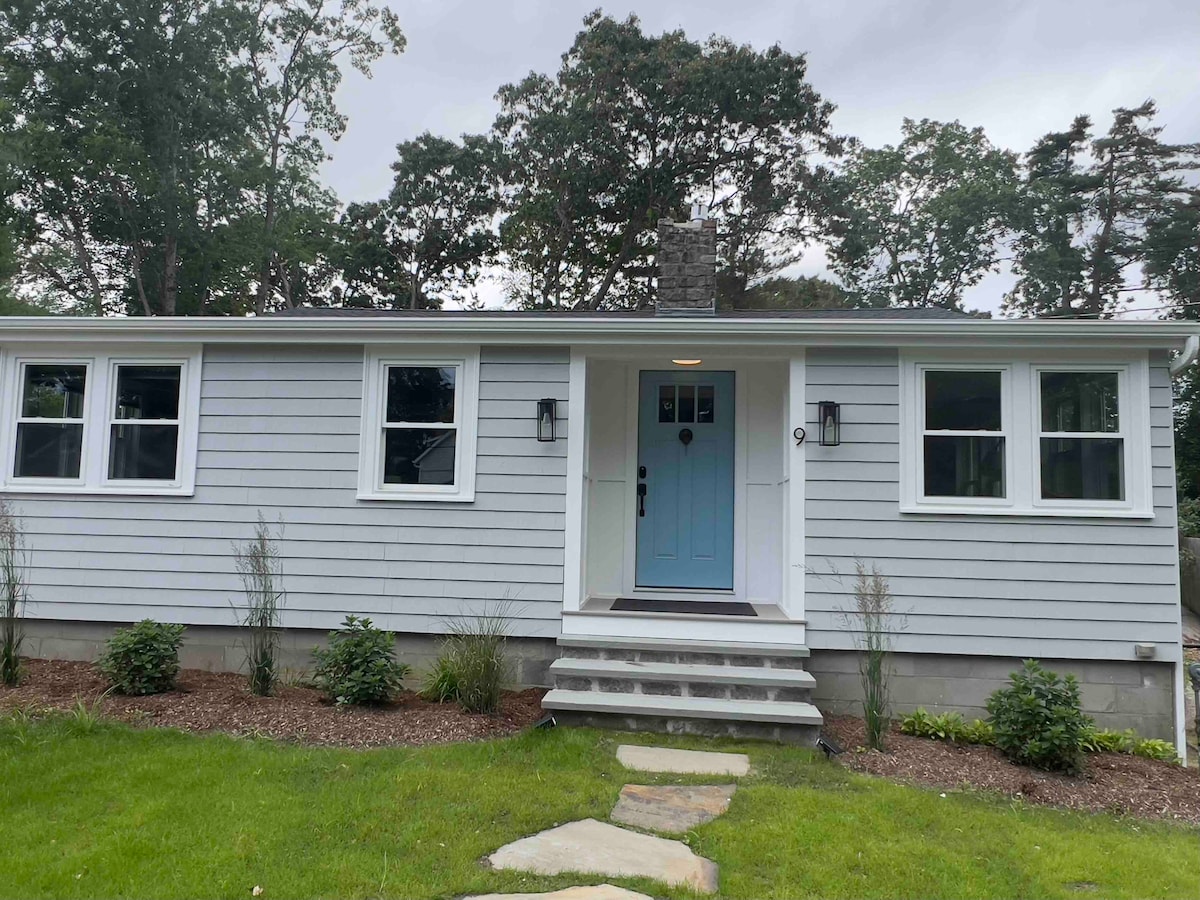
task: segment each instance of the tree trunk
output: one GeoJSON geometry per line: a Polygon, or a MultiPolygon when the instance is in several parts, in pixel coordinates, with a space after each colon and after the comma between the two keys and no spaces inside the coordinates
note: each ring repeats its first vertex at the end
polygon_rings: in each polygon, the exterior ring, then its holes
{"type": "Polygon", "coordinates": [[[163,293],[160,314],[170,316],[176,315],[178,287],[178,237],[173,233],[166,236],[164,248],[163,293]]]}

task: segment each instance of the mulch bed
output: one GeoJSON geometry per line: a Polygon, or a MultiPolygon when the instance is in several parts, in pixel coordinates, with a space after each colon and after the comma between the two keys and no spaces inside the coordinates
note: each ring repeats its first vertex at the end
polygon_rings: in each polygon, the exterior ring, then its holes
{"type": "Polygon", "coordinates": [[[995,748],[975,745],[963,745],[906,735],[893,728],[887,739],[887,752],[865,751],[865,732],[861,718],[826,715],[824,728],[848,751],[837,759],[853,770],[908,783],[953,790],[965,788],[1001,793],[1029,803],[1080,810],[1101,811],[1200,824],[1200,772],[1174,764],[1123,754],[1106,753],[1088,754],[1086,771],[1078,776],[1056,775],[1012,764],[995,748]]]}
{"type": "Polygon", "coordinates": [[[70,710],[80,699],[89,704],[101,697],[100,708],[105,715],[133,724],[172,727],[190,731],[219,731],[242,735],[264,736],[308,744],[354,747],[409,746],[496,738],[518,732],[541,718],[542,689],[505,693],[497,715],[468,714],[456,705],[429,703],[409,691],[390,704],[371,708],[336,708],[312,688],[291,685],[281,686],[273,697],[256,697],[249,692],[244,675],[183,669],[174,691],[144,697],[104,696],[109,684],[91,663],[29,659],[22,684],[15,688],[0,688],[0,709],[27,706],[70,710]]]}

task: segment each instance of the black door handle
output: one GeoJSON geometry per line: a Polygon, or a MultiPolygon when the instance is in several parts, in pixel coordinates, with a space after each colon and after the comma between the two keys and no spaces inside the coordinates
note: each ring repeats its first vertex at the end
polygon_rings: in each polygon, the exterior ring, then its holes
{"type": "Polygon", "coordinates": [[[645,517],[645,498],[647,494],[647,486],[644,482],[637,485],[637,493],[639,510],[638,513],[639,517],[645,517]]]}

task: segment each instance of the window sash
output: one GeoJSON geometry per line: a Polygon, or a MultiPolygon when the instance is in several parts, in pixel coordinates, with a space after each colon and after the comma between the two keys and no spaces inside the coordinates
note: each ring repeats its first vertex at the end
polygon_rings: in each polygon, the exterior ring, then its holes
{"type": "Polygon", "coordinates": [[[919,417],[920,426],[916,431],[915,470],[905,476],[915,478],[915,493],[918,502],[950,506],[1001,506],[1011,503],[1012,485],[1012,425],[1009,407],[1011,399],[1011,381],[1009,369],[1005,366],[970,363],[931,363],[917,365],[915,374],[917,379],[916,413],[919,417]],[[985,438],[999,440],[1003,449],[1002,476],[1003,494],[999,496],[928,494],[926,482],[926,440],[930,437],[948,437],[985,438]],[[1000,430],[964,429],[931,429],[927,427],[927,382],[929,374],[934,372],[995,373],[1000,375],[1000,393],[998,399],[1000,410],[1000,430]]]}
{"type": "Polygon", "coordinates": [[[17,360],[14,383],[15,405],[14,427],[7,437],[5,451],[9,456],[6,475],[13,483],[25,485],[80,485],[86,482],[89,460],[89,408],[95,388],[94,368],[90,359],[58,357],[30,357],[17,360]],[[68,425],[78,427],[82,433],[80,452],[79,473],[74,476],[33,476],[17,474],[18,459],[17,448],[18,436],[22,425],[68,425]],[[27,369],[36,366],[56,366],[84,368],[84,387],[81,417],[41,417],[24,415],[27,369]]]}
{"type": "Polygon", "coordinates": [[[464,457],[466,450],[459,439],[464,411],[464,379],[468,367],[464,359],[450,359],[391,358],[381,360],[374,372],[377,395],[375,407],[377,437],[375,448],[372,491],[381,495],[458,495],[464,491],[464,457]],[[386,435],[389,430],[415,430],[450,431],[455,433],[454,478],[450,484],[431,484],[392,482],[386,481],[386,435]],[[430,422],[388,421],[387,414],[389,371],[394,368],[446,368],[455,370],[454,397],[454,419],[450,422],[430,422]]]}
{"type": "Polygon", "coordinates": [[[1131,497],[1131,443],[1128,432],[1128,423],[1132,415],[1127,400],[1129,394],[1127,368],[1101,365],[1047,365],[1031,367],[1032,410],[1034,419],[1033,442],[1033,504],[1038,507],[1067,509],[1076,508],[1116,508],[1129,506],[1131,497]],[[1042,466],[1042,442],[1054,439],[1085,440],[1107,440],[1120,442],[1119,470],[1121,491],[1121,499],[1104,499],[1045,497],[1042,466]],[[1117,431],[1043,431],[1043,401],[1042,376],[1047,373],[1055,374],[1086,373],[1116,374],[1117,378],[1117,431]]]}
{"type": "Polygon", "coordinates": [[[106,400],[107,408],[105,434],[103,441],[104,453],[102,484],[133,487],[178,484],[181,478],[184,448],[182,427],[185,404],[199,403],[198,397],[192,399],[188,394],[186,384],[188,376],[187,361],[175,359],[145,358],[122,358],[110,360],[109,381],[106,400]],[[174,426],[176,430],[176,451],[174,465],[174,477],[168,479],[152,478],[116,478],[111,476],[115,446],[113,438],[113,426],[146,426],[174,426]],[[117,417],[117,400],[119,395],[121,368],[171,367],[179,369],[177,408],[179,415],[172,419],[141,419],[121,418],[117,417]]]}

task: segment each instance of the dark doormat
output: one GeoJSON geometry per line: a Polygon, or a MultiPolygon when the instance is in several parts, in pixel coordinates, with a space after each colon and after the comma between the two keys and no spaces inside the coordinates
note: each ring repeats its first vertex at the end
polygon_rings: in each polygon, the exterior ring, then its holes
{"type": "Polygon", "coordinates": [[[701,614],[756,617],[756,612],[751,604],[743,602],[673,600],[657,600],[637,598],[619,598],[612,603],[611,611],[652,612],[660,612],[686,614],[701,614]]]}

